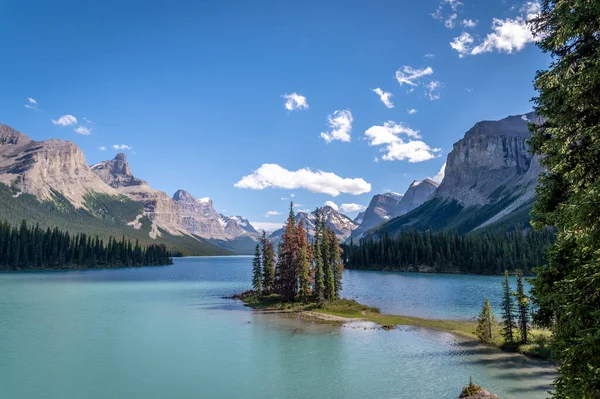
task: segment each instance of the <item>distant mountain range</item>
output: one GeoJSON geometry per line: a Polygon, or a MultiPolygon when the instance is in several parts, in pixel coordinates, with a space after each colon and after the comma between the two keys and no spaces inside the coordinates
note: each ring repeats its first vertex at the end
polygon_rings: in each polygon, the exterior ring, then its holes
{"type": "MultiPolygon", "coordinates": [[[[118,154],[112,159],[88,166],[80,148],[71,142],[59,140],[35,141],[8,126],[0,125],[0,219],[17,224],[24,218],[43,227],[59,227],[78,232],[82,231],[102,235],[124,236],[144,242],[162,242],[184,254],[206,254],[251,253],[261,234],[242,216],[227,216],[216,212],[210,198],[196,198],[185,190],[179,190],[172,196],[153,188],[145,181],[133,175],[125,154],[118,154]]],[[[537,177],[541,170],[538,160],[529,153],[526,141],[529,136],[527,122],[538,120],[534,113],[509,117],[498,121],[485,121],[475,124],[448,154],[444,178],[440,185],[429,178],[413,182],[403,195],[391,192],[374,195],[365,211],[352,219],[329,206],[323,208],[327,225],[333,229],[341,240],[396,233],[407,228],[453,229],[463,233],[484,228],[527,222],[534,197],[537,177]]],[[[299,212],[296,217],[304,223],[310,235],[314,233],[314,213],[299,212]]],[[[278,241],[283,233],[281,228],[270,235],[271,240],[278,241]]]]}

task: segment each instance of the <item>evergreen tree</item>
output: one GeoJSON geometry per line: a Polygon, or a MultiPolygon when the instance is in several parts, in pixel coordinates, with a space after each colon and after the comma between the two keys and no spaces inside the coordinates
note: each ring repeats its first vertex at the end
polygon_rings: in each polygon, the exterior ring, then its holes
{"type": "Polygon", "coordinates": [[[512,294],[510,289],[509,276],[508,271],[505,271],[505,277],[502,283],[503,293],[503,297],[501,305],[502,309],[503,327],[503,336],[506,344],[514,344],[514,337],[513,330],[515,325],[514,320],[514,303],[512,294]]]}
{"type": "Polygon", "coordinates": [[[526,344],[528,341],[528,330],[529,314],[530,304],[529,297],[525,294],[524,279],[523,274],[519,271],[517,274],[517,290],[515,294],[516,295],[518,310],[518,321],[519,329],[521,337],[521,343],[526,344]]]}
{"type": "Polygon", "coordinates": [[[320,221],[321,217],[319,208],[317,208],[315,212],[315,223],[314,262],[314,292],[318,302],[322,302],[324,298],[325,291],[325,287],[323,265],[323,258],[321,254],[321,248],[320,241],[322,241],[323,234],[320,221]]]}
{"type": "Polygon", "coordinates": [[[296,234],[297,243],[299,250],[298,261],[299,296],[302,301],[307,301],[311,293],[310,286],[310,258],[308,248],[307,235],[302,222],[298,223],[296,234]]]}
{"type": "Polygon", "coordinates": [[[259,244],[256,244],[253,262],[253,275],[252,282],[254,291],[260,296],[263,292],[262,275],[261,252],[259,244]]]}
{"type": "Polygon", "coordinates": [[[261,242],[262,250],[263,290],[267,294],[271,293],[275,291],[275,253],[273,244],[269,241],[264,230],[260,242],[261,242]]]}
{"type": "Polygon", "coordinates": [[[541,14],[533,20],[534,31],[539,39],[538,46],[545,52],[550,53],[552,62],[547,70],[538,72],[534,83],[539,95],[535,100],[535,112],[544,118],[532,127],[531,146],[546,171],[540,176],[533,213],[535,227],[554,226],[557,230],[557,240],[547,256],[548,263],[539,269],[533,283],[532,296],[537,308],[535,322],[553,329],[552,353],[556,356],[561,376],[555,383],[555,398],[600,398],[600,324],[598,320],[600,309],[600,214],[600,162],[598,146],[600,129],[600,2],[592,0],[573,1],[561,0],[542,0],[541,14]]]}
{"type": "Polygon", "coordinates": [[[497,325],[497,320],[493,312],[490,302],[487,297],[477,320],[476,336],[484,343],[490,344],[494,342],[494,335],[497,325]]]}
{"type": "Polygon", "coordinates": [[[278,259],[280,294],[288,301],[293,301],[297,295],[298,287],[298,259],[299,251],[298,242],[296,234],[295,218],[293,210],[293,203],[290,203],[290,210],[280,245],[280,254],[278,259]]]}
{"type": "Polygon", "coordinates": [[[332,268],[331,276],[333,289],[332,298],[335,299],[339,299],[342,286],[343,264],[341,261],[339,240],[332,229],[328,227],[328,234],[330,253],[329,257],[331,264],[331,270],[332,268]]]}

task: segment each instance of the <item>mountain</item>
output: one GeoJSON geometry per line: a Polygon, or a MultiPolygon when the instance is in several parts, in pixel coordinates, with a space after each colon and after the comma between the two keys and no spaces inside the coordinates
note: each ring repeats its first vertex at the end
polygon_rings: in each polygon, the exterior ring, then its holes
{"type": "Polygon", "coordinates": [[[0,124],[0,221],[7,221],[13,225],[19,225],[23,219],[30,224],[37,224],[43,229],[56,227],[75,233],[83,232],[106,239],[110,236],[119,237],[124,236],[144,244],[164,243],[174,252],[203,255],[218,254],[225,254],[229,252],[207,242],[188,236],[175,236],[162,229],[145,216],[143,207],[122,194],[118,189],[119,183],[112,186],[104,182],[88,165],[80,148],[71,142],[53,139],[44,141],[35,141],[8,126],[0,124]]]}
{"type": "Polygon", "coordinates": [[[125,195],[132,200],[142,204],[144,208],[144,215],[148,217],[154,224],[153,228],[154,234],[159,235],[160,233],[156,227],[163,229],[173,235],[179,236],[184,235],[192,235],[182,225],[182,216],[178,205],[164,192],[153,188],[146,182],[133,176],[125,154],[119,153],[111,160],[106,160],[91,166],[91,170],[107,184],[112,187],[119,193],[125,195]]]}
{"type": "MultiPolygon", "coordinates": [[[[347,216],[342,214],[330,206],[326,206],[321,209],[325,217],[326,226],[332,228],[338,238],[343,241],[350,237],[352,231],[358,227],[358,224],[347,216]]],[[[306,230],[310,236],[314,236],[315,230],[315,213],[314,211],[310,213],[300,212],[296,213],[296,221],[298,222],[302,221],[306,230]]],[[[277,241],[282,237],[284,231],[284,227],[272,233],[269,237],[270,240],[277,241]]]]}
{"type": "Polygon", "coordinates": [[[91,167],[92,171],[108,185],[112,187],[119,193],[143,205],[145,215],[159,228],[167,231],[173,235],[196,237],[206,240],[218,246],[234,252],[248,254],[252,252],[258,238],[259,234],[246,219],[240,216],[227,217],[216,212],[212,201],[208,198],[197,199],[185,190],[179,190],[171,197],[164,192],[153,188],[145,181],[135,177],[132,173],[125,154],[119,153],[113,159],[100,162],[91,167]]]}
{"type": "Polygon", "coordinates": [[[116,191],[102,182],[88,167],[83,153],[80,148],[72,142],[54,139],[45,141],[34,141],[25,135],[5,125],[0,124],[0,181],[19,193],[31,194],[41,200],[52,200],[57,194],[64,196],[75,208],[86,208],[86,198],[93,194],[104,194],[112,196],[119,196],[116,191]]]}
{"type": "Polygon", "coordinates": [[[527,142],[529,135],[528,122],[539,123],[539,119],[533,112],[525,115],[510,116],[498,121],[484,121],[476,123],[454,146],[447,158],[444,179],[429,201],[405,215],[391,220],[377,228],[376,234],[386,231],[391,234],[409,227],[458,230],[463,233],[486,227],[521,224],[526,225],[529,220],[529,210],[535,198],[535,187],[538,175],[542,171],[538,159],[530,154],[527,142]]]}
{"type": "Polygon", "coordinates": [[[432,180],[427,178],[422,181],[414,181],[407,190],[404,195],[393,193],[378,194],[373,197],[369,205],[365,211],[360,225],[352,234],[353,239],[359,238],[371,229],[395,217],[403,215],[411,211],[426,202],[436,190],[439,185],[432,180]]]}
{"type": "Polygon", "coordinates": [[[188,192],[184,190],[178,190],[173,196],[173,200],[179,207],[181,211],[182,221],[182,226],[194,235],[208,239],[218,245],[231,250],[237,253],[252,254],[260,235],[244,216],[226,216],[219,213],[214,209],[213,202],[210,198],[203,198],[197,199],[188,192]]]}
{"type": "Polygon", "coordinates": [[[353,221],[358,225],[359,225],[363,222],[365,214],[364,210],[363,212],[362,210],[355,218],[353,221]]]}

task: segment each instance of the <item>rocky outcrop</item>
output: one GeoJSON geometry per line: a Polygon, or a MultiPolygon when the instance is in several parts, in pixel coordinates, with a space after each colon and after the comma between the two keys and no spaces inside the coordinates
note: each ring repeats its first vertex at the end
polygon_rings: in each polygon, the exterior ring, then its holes
{"type": "Polygon", "coordinates": [[[499,396],[491,393],[486,389],[481,387],[478,385],[471,383],[462,389],[460,396],[459,394],[459,399],[499,399],[499,396]]]}
{"type": "Polygon", "coordinates": [[[427,201],[438,188],[438,184],[429,178],[427,178],[421,181],[413,181],[399,202],[397,207],[392,216],[393,217],[399,216],[407,213],[415,209],[427,201]]]}
{"type": "Polygon", "coordinates": [[[0,124],[0,182],[10,186],[17,192],[31,194],[42,200],[56,200],[56,193],[63,196],[78,209],[86,206],[86,199],[87,195],[102,194],[118,196],[118,192],[106,184],[90,170],[86,162],[85,156],[79,147],[72,142],[54,139],[43,141],[35,141],[8,126],[0,124]]]}
{"type": "MultiPolygon", "coordinates": [[[[353,221],[353,220],[337,211],[330,206],[324,206],[321,210],[325,218],[326,226],[330,227],[335,233],[338,238],[343,241],[350,237],[352,231],[358,227],[358,224],[353,221]]],[[[314,237],[315,229],[315,213],[314,211],[310,213],[300,212],[296,213],[296,222],[302,222],[309,235],[314,237]]],[[[268,238],[273,241],[278,241],[283,234],[284,230],[283,228],[272,233],[268,238]]]]}
{"type": "Polygon", "coordinates": [[[173,196],[173,200],[180,207],[182,218],[182,226],[193,234],[204,238],[229,241],[247,237],[255,241],[258,240],[259,234],[253,227],[246,218],[239,216],[226,216],[219,213],[214,209],[213,202],[210,198],[203,198],[197,199],[185,190],[178,190],[173,196]]]}
{"type": "Polygon", "coordinates": [[[125,153],[118,153],[114,159],[101,162],[92,166],[91,167],[95,174],[101,178],[104,182],[114,188],[127,187],[148,184],[144,181],[132,175],[125,153]]]}
{"type": "Polygon", "coordinates": [[[444,179],[436,193],[435,197],[453,199],[465,206],[490,204],[507,195],[520,196],[527,195],[530,199],[534,193],[531,187],[540,171],[539,163],[533,157],[526,142],[529,136],[528,122],[539,121],[534,113],[524,115],[510,116],[499,121],[484,121],[476,123],[454,146],[447,159],[444,179]]]}

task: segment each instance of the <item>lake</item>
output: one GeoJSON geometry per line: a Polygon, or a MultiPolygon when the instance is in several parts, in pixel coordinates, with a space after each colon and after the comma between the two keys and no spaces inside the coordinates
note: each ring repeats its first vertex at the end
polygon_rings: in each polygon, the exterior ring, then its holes
{"type": "MultiPolygon", "coordinates": [[[[157,398],[456,398],[469,377],[504,398],[545,398],[555,372],[551,366],[461,340],[447,333],[409,327],[385,331],[366,323],[352,323],[342,327],[310,323],[279,315],[258,314],[235,301],[222,298],[250,288],[252,258],[247,257],[176,258],[174,266],[87,271],[16,273],[0,273],[0,398],[14,399],[157,398]]],[[[343,295],[392,313],[439,318],[469,318],[477,315],[484,298],[488,295],[496,307],[502,278],[479,276],[427,275],[375,272],[345,271],[343,295]]]]}

